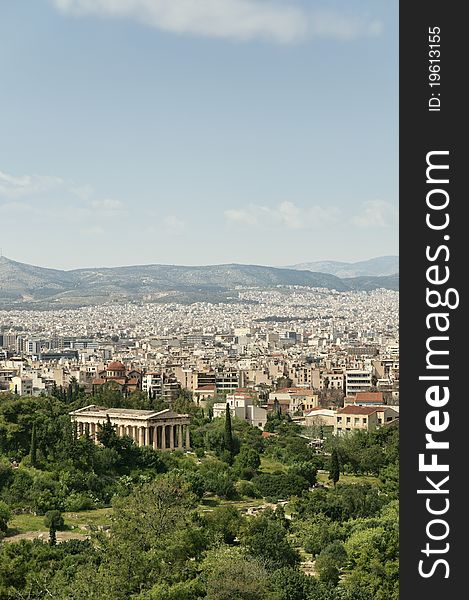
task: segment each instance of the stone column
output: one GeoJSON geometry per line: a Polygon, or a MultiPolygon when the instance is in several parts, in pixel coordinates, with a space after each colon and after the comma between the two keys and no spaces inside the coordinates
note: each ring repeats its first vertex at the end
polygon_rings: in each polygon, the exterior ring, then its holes
{"type": "Polygon", "coordinates": [[[157,438],[157,426],[153,426],[152,428],[153,434],[153,439],[152,446],[154,450],[156,450],[158,449],[157,438]]]}
{"type": "Polygon", "coordinates": [[[175,435],[174,427],[175,427],[172,423],[170,426],[170,447],[171,451],[175,446],[174,441],[175,443],[175,435]]]}
{"type": "Polygon", "coordinates": [[[190,437],[189,426],[187,423],[186,428],[186,450],[190,449],[190,437]]]}
{"type": "Polygon", "coordinates": [[[183,435],[182,426],[180,423],[178,426],[177,424],[178,438],[178,448],[181,449],[183,448],[183,435]]]}
{"type": "Polygon", "coordinates": [[[83,435],[83,423],[81,422],[77,422],[77,436],[80,437],[83,435]]]}
{"type": "Polygon", "coordinates": [[[138,435],[139,433],[138,440],[138,445],[141,446],[139,447],[144,446],[144,428],[142,427],[138,427],[138,435]]]}

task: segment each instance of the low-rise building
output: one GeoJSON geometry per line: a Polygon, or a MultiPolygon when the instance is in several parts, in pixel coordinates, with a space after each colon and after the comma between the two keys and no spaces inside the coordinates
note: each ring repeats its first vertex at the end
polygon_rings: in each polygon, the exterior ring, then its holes
{"type": "Polygon", "coordinates": [[[308,412],[319,405],[318,395],[312,390],[297,387],[293,388],[284,388],[270,393],[268,398],[267,409],[270,411],[278,410],[283,413],[288,413],[292,415],[296,413],[303,413],[308,412]]]}
{"type": "Polygon", "coordinates": [[[29,377],[23,376],[15,376],[11,378],[10,385],[10,391],[20,396],[33,396],[33,379],[29,377]]]}
{"type": "Polygon", "coordinates": [[[337,435],[342,435],[349,432],[359,430],[371,431],[376,429],[397,419],[399,416],[398,412],[389,407],[383,406],[379,407],[350,405],[338,410],[335,416],[334,433],[337,435]]]}
{"type": "Polygon", "coordinates": [[[222,402],[213,404],[213,413],[214,417],[224,417],[226,413],[226,409],[227,403],[230,408],[230,412],[232,416],[247,421],[252,425],[261,429],[263,429],[267,421],[267,410],[261,407],[255,406],[253,399],[249,394],[240,392],[232,394],[226,396],[226,403],[222,402]]]}
{"type": "Polygon", "coordinates": [[[319,407],[315,407],[304,416],[306,426],[335,426],[335,419],[337,411],[333,409],[328,409],[319,407]]]}

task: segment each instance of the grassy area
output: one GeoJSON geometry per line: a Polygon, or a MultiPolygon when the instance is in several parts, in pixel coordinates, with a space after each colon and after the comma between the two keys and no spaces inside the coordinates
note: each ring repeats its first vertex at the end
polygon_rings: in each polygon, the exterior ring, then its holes
{"type": "Polygon", "coordinates": [[[37,516],[30,514],[22,514],[16,515],[9,521],[9,528],[12,532],[19,533],[25,533],[31,531],[46,531],[47,529],[44,524],[44,516],[37,516]]]}
{"type": "Polygon", "coordinates": [[[230,505],[241,511],[247,509],[261,506],[265,504],[265,499],[246,499],[244,500],[220,500],[220,506],[226,505],[230,505]]]}
{"type": "Polygon", "coordinates": [[[248,499],[232,500],[222,499],[217,496],[212,496],[210,497],[205,497],[200,501],[199,508],[203,510],[212,510],[217,507],[226,506],[233,506],[237,509],[241,511],[246,510],[250,508],[257,507],[266,503],[263,499],[248,499]]]}
{"type": "MultiPolygon", "coordinates": [[[[82,526],[88,525],[92,527],[97,527],[101,525],[109,525],[112,513],[112,509],[108,508],[100,509],[86,511],[69,513],[63,513],[65,524],[68,530],[80,528],[82,526]]],[[[44,516],[38,516],[31,514],[20,514],[14,515],[9,523],[9,528],[11,532],[17,534],[35,531],[49,531],[44,524],[44,516]]]]}
{"type": "MultiPolygon", "coordinates": [[[[340,476],[339,483],[350,484],[363,484],[368,483],[374,485],[378,485],[379,481],[377,477],[364,475],[358,476],[351,475],[347,474],[341,474],[340,476]]],[[[329,473],[317,473],[317,482],[327,486],[328,485],[332,486],[332,482],[329,478],[329,473]]]]}
{"type": "Polygon", "coordinates": [[[271,473],[276,471],[280,471],[284,472],[288,469],[286,466],[277,460],[269,456],[261,455],[261,461],[260,470],[265,473],[271,473]]]}

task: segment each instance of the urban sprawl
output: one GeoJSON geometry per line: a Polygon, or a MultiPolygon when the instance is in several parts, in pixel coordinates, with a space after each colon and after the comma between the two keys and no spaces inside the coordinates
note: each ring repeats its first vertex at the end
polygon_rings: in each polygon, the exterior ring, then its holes
{"type": "MultiPolygon", "coordinates": [[[[328,426],[336,435],[359,429],[370,431],[399,418],[399,371],[398,292],[386,290],[342,292],[286,285],[270,290],[241,289],[236,292],[231,303],[159,304],[132,303],[46,311],[18,310],[0,310],[0,391],[25,396],[47,395],[58,389],[67,390],[73,382],[95,399],[101,390],[111,388],[127,396],[139,390],[151,399],[164,402],[170,416],[172,402],[183,393],[198,405],[211,410],[214,417],[225,415],[227,402],[233,415],[263,430],[270,413],[277,412],[288,415],[301,426],[328,426]]],[[[137,444],[172,448],[190,446],[189,435],[182,423],[163,441],[156,429],[134,430],[119,420],[127,416],[117,412],[114,419],[119,432],[133,436],[137,444]]],[[[94,431],[99,420],[99,406],[92,402],[72,416],[84,433],[84,425],[94,431]],[[95,418],[85,418],[94,411],[95,418]]]]}

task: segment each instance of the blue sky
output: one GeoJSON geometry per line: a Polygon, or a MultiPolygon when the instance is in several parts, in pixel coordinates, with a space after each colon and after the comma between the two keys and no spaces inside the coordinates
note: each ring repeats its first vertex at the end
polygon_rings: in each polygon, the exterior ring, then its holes
{"type": "Polygon", "coordinates": [[[154,263],[179,264],[209,264],[231,262],[278,265],[325,259],[353,261],[398,252],[398,2],[393,0],[53,0],[0,2],[0,244],[5,255],[16,260],[58,268],[154,263]]]}

